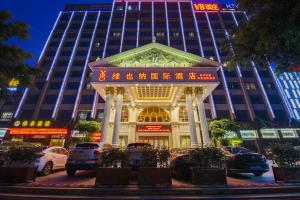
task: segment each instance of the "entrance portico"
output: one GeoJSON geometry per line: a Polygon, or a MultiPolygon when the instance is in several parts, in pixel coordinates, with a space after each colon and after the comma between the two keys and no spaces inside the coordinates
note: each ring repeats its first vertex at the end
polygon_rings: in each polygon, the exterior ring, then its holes
{"type": "Polygon", "coordinates": [[[206,145],[210,142],[206,117],[204,100],[216,88],[219,83],[217,73],[219,63],[157,43],[153,43],[131,50],[100,60],[90,63],[89,65],[93,72],[91,84],[105,101],[104,117],[101,142],[106,143],[110,143],[115,147],[123,146],[128,143],[137,141],[148,142],[155,146],[178,147],[196,147],[202,144],[206,145]]]}

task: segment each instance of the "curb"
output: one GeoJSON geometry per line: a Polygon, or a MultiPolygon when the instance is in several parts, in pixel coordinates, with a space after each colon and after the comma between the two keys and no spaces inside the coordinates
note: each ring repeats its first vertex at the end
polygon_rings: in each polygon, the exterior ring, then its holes
{"type": "Polygon", "coordinates": [[[100,187],[80,188],[76,187],[72,188],[63,188],[65,187],[58,188],[38,187],[16,186],[0,186],[0,194],[19,194],[38,195],[45,194],[49,195],[74,196],[80,195],[83,196],[115,196],[119,195],[121,196],[126,195],[126,196],[130,195],[134,196],[139,195],[139,196],[164,195],[172,195],[176,196],[193,195],[240,195],[263,194],[276,194],[298,193],[300,190],[300,185],[289,185],[291,186],[255,187],[232,188],[230,187],[217,187],[179,188],[157,187],[137,187],[133,188],[127,187],[100,187]]]}

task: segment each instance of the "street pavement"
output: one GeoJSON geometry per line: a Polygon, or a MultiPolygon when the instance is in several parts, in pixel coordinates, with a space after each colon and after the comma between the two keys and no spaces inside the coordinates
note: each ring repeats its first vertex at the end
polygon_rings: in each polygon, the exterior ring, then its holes
{"type": "MultiPolygon", "coordinates": [[[[57,187],[90,187],[94,186],[95,182],[95,178],[96,174],[95,171],[79,171],[73,176],[67,176],[66,171],[64,170],[62,171],[56,171],[51,174],[47,176],[39,176],[34,183],[30,183],[29,185],[34,186],[45,186],[50,187],[48,186],[57,187]]],[[[274,186],[279,184],[274,182],[273,172],[271,167],[270,171],[264,174],[261,177],[257,177],[252,174],[243,173],[241,174],[236,174],[230,177],[227,177],[228,186],[234,187],[247,186],[274,186]]],[[[172,187],[194,187],[190,183],[177,180],[173,178],[172,183],[172,187]]],[[[134,180],[131,184],[133,186],[137,184],[134,180]]]]}

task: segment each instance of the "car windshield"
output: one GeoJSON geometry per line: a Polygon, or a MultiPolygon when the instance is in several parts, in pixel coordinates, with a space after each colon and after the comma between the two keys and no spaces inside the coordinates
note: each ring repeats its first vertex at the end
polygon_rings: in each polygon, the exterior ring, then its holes
{"type": "Polygon", "coordinates": [[[98,144],[92,143],[84,143],[80,144],[77,144],[76,147],[85,148],[97,148],[100,146],[98,144]]]}
{"type": "Polygon", "coordinates": [[[130,144],[126,147],[130,149],[135,148],[142,148],[146,147],[150,148],[152,146],[150,144],[146,143],[134,143],[130,144]]]}

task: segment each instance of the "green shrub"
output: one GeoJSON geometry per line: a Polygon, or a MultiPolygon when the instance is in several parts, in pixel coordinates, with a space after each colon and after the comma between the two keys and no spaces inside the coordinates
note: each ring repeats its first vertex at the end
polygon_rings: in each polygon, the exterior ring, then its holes
{"type": "Polygon", "coordinates": [[[161,148],[157,150],[157,154],[159,166],[162,167],[168,167],[169,165],[170,155],[171,155],[169,150],[166,148],[161,148]]]}
{"type": "Polygon", "coordinates": [[[128,153],[119,149],[114,148],[112,149],[104,149],[101,155],[102,155],[102,166],[105,167],[124,167],[128,166],[129,162],[129,158],[128,153]]]}
{"type": "Polygon", "coordinates": [[[288,143],[283,144],[279,143],[278,143],[271,145],[268,154],[269,159],[271,159],[280,167],[291,167],[296,166],[300,159],[300,150],[295,148],[294,146],[288,143]]]}
{"type": "Polygon", "coordinates": [[[156,149],[151,148],[147,147],[143,147],[141,150],[142,158],[142,167],[157,167],[158,159],[157,154],[158,150],[156,149]]]}
{"type": "Polygon", "coordinates": [[[226,158],[222,150],[218,148],[214,147],[206,147],[204,148],[194,149],[190,151],[190,160],[198,166],[204,168],[222,168],[224,167],[224,163],[226,158]]]}

